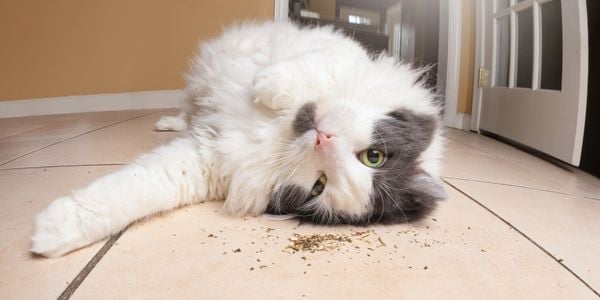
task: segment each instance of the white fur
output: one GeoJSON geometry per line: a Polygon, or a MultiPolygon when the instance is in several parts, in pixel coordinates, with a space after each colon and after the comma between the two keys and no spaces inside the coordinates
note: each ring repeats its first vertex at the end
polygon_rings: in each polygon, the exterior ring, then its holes
{"type": "Polygon", "coordinates": [[[159,121],[155,124],[155,128],[160,131],[183,131],[187,130],[187,126],[188,124],[186,120],[187,115],[183,112],[177,116],[173,117],[174,116],[164,116],[159,119],[159,121]]]}
{"type": "MultiPolygon", "coordinates": [[[[321,173],[327,173],[327,187],[317,200],[310,204],[326,215],[336,212],[359,217],[370,209],[371,170],[356,159],[356,153],[369,146],[374,122],[393,110],[406,109],[421,114],[436,115],[440,109],[432,104],[432,95],[416,83],[419,74],[384,57],[372,60],[358,44],[329,28],[301,29],[289,24],[241,24],[225,32],[220,38],[207,42],[200,47],[200,55],[193,59],[185,91],[190,104],[178,117],[163,118],[155,125],[162,130],[184,130],[187,126],[187,118],[191,117],[188,135],[139,158],[123,169],[94,181],[91,185],[55,201],[37,217],[31,251],[50,257],[56,257],[115,233],[139,218],[200,201],[225,199],[224,211],[229,214],[259,215],[265,211],[272,191],[288,181],[309,189],[321,173]],[[314,151],[315,132],[311,131],[295,139],[291,125],[299,107],[310,101],[317,103],[317,128],[335,134],[335,143],[325,152],[314,151]]],[[[434,176],[438,176],[437,161],[442,146],[437,133],[435,140],[419,159],[424,169],[434,176]]]]}

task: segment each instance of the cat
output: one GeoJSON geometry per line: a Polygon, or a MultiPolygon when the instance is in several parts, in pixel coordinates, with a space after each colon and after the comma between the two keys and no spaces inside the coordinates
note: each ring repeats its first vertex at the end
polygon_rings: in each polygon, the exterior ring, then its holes
{"type": "Polygon", "coordinates": [[[443,146],[441,134],[440,110],[431,91],[424,87],[420,77],[422,73],[383,55],[371,56],[356,41],[329,27],[300,28],[292,23],[238,23],[218,37],[201,45],[197,56],[192,60],[185,90],[187,106],[178,117],[164,117],[155,125],[161,130],[186,130],[186,135],[141,156],[120,170],[96,180],[86,187],[54,201],[36,217],[31,252],[49,257],[57,257],[117,233],[135,220],[164,211],[204,201],[225,199],[222,212],[231,215],[291,214],[317,224],[348,224],[361,225],[408,222],[420,219],[432,211],[438,201],[448,197],[439,177],[439,160],[443,146]]]}

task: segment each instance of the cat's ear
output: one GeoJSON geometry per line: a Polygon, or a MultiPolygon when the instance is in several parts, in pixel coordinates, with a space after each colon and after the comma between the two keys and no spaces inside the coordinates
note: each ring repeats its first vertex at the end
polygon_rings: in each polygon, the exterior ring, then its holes
{"type": "Polygon", "coordinates": [[[441,180],[433,177],[425,172],[423,172],[412,177],[409,185],[409,189],[419,198],[435,200],[444,200],[448,198],[448,194],[441,180]]]}
{"type": "Polygon", "coordinates": [[[387,114],[387,118],[383,119],[378,123],[375,131],[377,134],[374,139],[377,143],[379,136],[385,137],[385,147],[395,153],[396,157],[405,165],[409,164],[424,151],[429,147],[436,135],[436,131],[439,126],[439,121],[436,116],[417,113],[408,109],[400,109],[387,114]]]}

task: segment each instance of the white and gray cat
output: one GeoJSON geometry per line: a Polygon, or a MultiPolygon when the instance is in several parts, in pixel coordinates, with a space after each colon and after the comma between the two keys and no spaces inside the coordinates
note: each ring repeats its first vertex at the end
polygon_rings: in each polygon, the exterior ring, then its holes
{"type": "Polygon", "coordinates": [[[439,111],[431,93],[419,80],[420,73],[383,56],[373,58],[357,43],[330,28],[301,29],[292,24],[274,23],[245,23],[228,30],[220,37],[201,45],[198,56],[192,60],[185,91],[189,104],[179,117],[165,117],[156,124],[158,129],[187,130],[187,135],[141,156],[123,169],[98,179],[86,187],[56,200],[37,216],[31,251],[49,257],[57,257],[118,232],[137,219],[181,206],[211,200],[225,200],[223,212],[233,215],[292,214],[319,224],[350,224],[395,223],[416,220],[430,212],[438,201],[447,197],[438,177],[438,159],[442,150],[439,111]]]}

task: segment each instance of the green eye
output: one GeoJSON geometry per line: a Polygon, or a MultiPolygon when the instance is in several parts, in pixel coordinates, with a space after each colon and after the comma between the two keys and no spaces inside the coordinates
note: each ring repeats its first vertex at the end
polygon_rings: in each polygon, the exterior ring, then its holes
{"type": "Polygon", "coordinates": [[[368,149],[361,151],[358,156],[359,160],[365,165],[372,168],[376,168],[381,166],[385,161],[385,156],[383,152],[375,149],[368,149]]]}
{"type": "Polygon", "coordinates": [[[327,178],[326,178],[325,174],[322,174],[315,183],[312,188],[311,193],[312,196],[315,197],[321,194],[323,191],[327,182],[327,178]]]}

